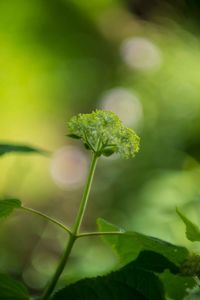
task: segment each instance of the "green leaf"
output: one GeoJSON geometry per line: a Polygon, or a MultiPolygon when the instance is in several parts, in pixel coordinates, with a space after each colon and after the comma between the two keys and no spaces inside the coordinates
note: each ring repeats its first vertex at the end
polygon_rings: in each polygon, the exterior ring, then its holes
{"type": "Polygon", "coordinates": [[[104,148],[103,147],[102,154],[103,155],[107,157],[111,156],[112,154],[116,152],[116,146],[108,146],[104,148]]]}
{"type": "Polygon", "coordinates": [[[21,207],[21,201],[17,199],[7,199],[3,200],[0,200],[0,218],[6,217],[10,215],[13,211],[13,210],[21,207]]]}
{"type": "Polygon", "coordinates": [[[25,286],[21,283],[15,280],[9,276],[2,274],[0,274],[0,299],[5,300],[26,300],[30,299],[29,293],[28,292],[25,286]]]}
{"type": "Polygon", "coordinates": [[[36,148],[35,148],[31,146],[16,144],[7,144],[1,143],[0,146],[0,156],[1,156],[8,153],[12,152],[23,153],[32,153],[47,154],[47,152],[43,150],[36,148]]]}
{"type": "Polygon", "coordinates": [[[196,241],[200,241],[200,230],[198,226],[192,222],[184,215],[177,209],[176,210],[176,211],[179,216],[182,220],[186,226],[186,236],[188,239],[189,240],[193,242],[196,241]]]}
{"type": "Polygon", "coordinates": [[[141,252],[140,252],[138,257],[137,258],[134,263],[138,265],[140,268],[144,269],[158,273],[162,273],[163,272],[167,269],[171,272],[175,274],[179,273],[179,269],[177,266],[164,256],[158,253],[152,251],[148,251],[146,250],[141,252]]]}
{"type": "Polygon", "coordinates": [[[166,268],[171,268],[172,264],[164,257],[156,253],[149,253],[145,252],[140,254],[137,260],[134,261],[117,271],[111,273],[105,276],[80,280],[76,283],[68,286],[58,292],[53,296],[53,300],[63,300],[67,299],[80,300],[98,300],[102,299],[109,300],[120,300],[124,299],[129,300],[135,299],[136,300],[164,300],[164,290],[161,282],[158,276],[153,273],[154,270],[161,273],[166,268]],[[151,265],[146,265],[146,261],[150,254],[152,260],[151,265]]]}
{"type": "Polygon", "coordinates": [[[91,150],[90,146],[88,145],[90,144],[84,143],[84,146],[86,150],[91,150]]]}
{"type": "Polygon", "coordinates": [[[116,226],[102,219],[97,220],[98,227],[100,232],[117,231],[123,232],[119,235],[105,235],[101,237],[108,245],[112,247],[115,252],[119,257],[120,261],[120,265],[126,264],[134,259],[136,259],[141,251],[146,250],[152,251],[158,253],[162,255],[168,259],[177,266],[181,266],[182,264],[187,258],[189,254],[188,250],[184,247],[177,246],[159,239],[149,236],[135,232],[126,232],[120,229],[116,226]]]}
{"type": "Polygon", "coordinates": [[[67,136],[74,139],[80,139],[81,137],[75,134],[69,134],[65,135],[67,136]]]}
{"type": "Polygon", "coordinates": [[[174,275],[167,270],[158,276],[160,277],[160,278],[163,283],[165,290],[166,294],[172,299],[178,300],[182,300],[186,298],[183,298],[188,295],[188,290],[194,288],[196,285],[196,280],[195,282],[194,278],[185,276],[177,275],[178,274],[174,275]]]}

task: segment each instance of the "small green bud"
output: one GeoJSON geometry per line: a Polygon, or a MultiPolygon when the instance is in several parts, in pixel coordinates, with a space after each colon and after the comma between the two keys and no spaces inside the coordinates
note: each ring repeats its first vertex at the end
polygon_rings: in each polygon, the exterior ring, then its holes
{"type": "Polygon", "coordinates": [[[134,157],[139,150],[139,143],[140,139],[133,130],[124,126],[120,120],[117,115],[110,111],[101,110],[97,110],[89,114],[80,114],[76,116],[72,117],[68,124],[69,133],[68,136],[81,139],[84,144],[86,148],[91,150],[98,155],[110,156],[114,153],[118,153],[121,157],[126,159],[134,157]]]}

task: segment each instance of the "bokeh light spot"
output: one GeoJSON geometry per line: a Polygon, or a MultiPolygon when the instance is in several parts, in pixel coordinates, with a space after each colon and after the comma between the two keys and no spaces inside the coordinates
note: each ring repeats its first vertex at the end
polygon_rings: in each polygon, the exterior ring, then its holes
{"type": "Polygon", "coordinates": [[[137,126],[137,125],[141,120],[143,116],[143,108],[138,96],[136,95],[131,91],[127,89],[119,87],[118,87],[107,91],[103,96],[101,100],[101,108],[106,110],[110,110],[117,114],[126,126],[137,126]]]}
{"type": "Polygon", "coordinates": [[[74,189],[78,188],[83,185],[84,182],[87,174],[88,166],[88,161],[86,157],[82,151],[73,146],[65,146],[55,152],[52,162],[51,167],[51,174],[54,181],[60,188],[65,189],[74,189]]]}
{"type": "Polygon", "coordinates": [[[121,55],[125,63],[130,67],[137,70],[146,71],[151,70],[157,68],[161,65],[162,60],[161,53],[157,46],[149,40],[145,38],[141,37],[133,37],[135,38],[130,38],[124,41],[122,44],[120,49],[121,55]]]}

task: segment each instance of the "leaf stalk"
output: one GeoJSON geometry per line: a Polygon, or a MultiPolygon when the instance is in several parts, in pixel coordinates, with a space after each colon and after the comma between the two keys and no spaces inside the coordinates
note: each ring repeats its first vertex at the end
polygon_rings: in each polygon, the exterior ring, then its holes
{"type": "Polygon", "coordinates": [[[34,209],[23,206],[21,206],[20,209],[24,210],[33,214],[39,215],[40,216],[44,219],[48,220],[48,221],[57,225],[61,228],[65,230],[66,232],[67,230],[67,233],[71,235],[72,233],[72,231],[67,227],[63,224],[55,219],[51,217],[49,217],[49,216],[34,209]]]}

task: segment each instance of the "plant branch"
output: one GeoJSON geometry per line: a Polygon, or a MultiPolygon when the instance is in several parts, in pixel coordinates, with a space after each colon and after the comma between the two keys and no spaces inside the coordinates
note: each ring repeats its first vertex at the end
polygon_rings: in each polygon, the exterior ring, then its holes
{"type": "Polygon", "coordinates": [[[95,236],[110,235],[122,235],[126,233],[124,232],[117,231],[115,232],[96,232],[82,233],[77,235],[77,238],[86,237],[95,236]]]}
{"type": "Polygon", "coordinates": [[[22,209],[31,213],[38,215],[47,220],[57,225],[61,228],[68,232],[68,234],[70,234],[71,236],[72,232],[68,227],[67,227],[63,224],[56,220],[52,218],[47,215],[40,212],[34,209],[22,206],[21,207],[20,209],[22,209]]]}
{"type": "Polygon", "coordinates": [[[74,244],[78,236],[79,230],[82,223],[88,200],[90,192],[93,179],[96,166],[98,157],[94,152],[93,154],[92,161],[90,167],[90,168],[87,179],[82,198],[77,215],[75,220],[74,227],[69,237],[69,238],[64,254],[61,259],[52,278],[43,295],[41,299],[44,300],[48,300],[53,292],[58,281],[65,267],[68,260],[74,244]]]}

